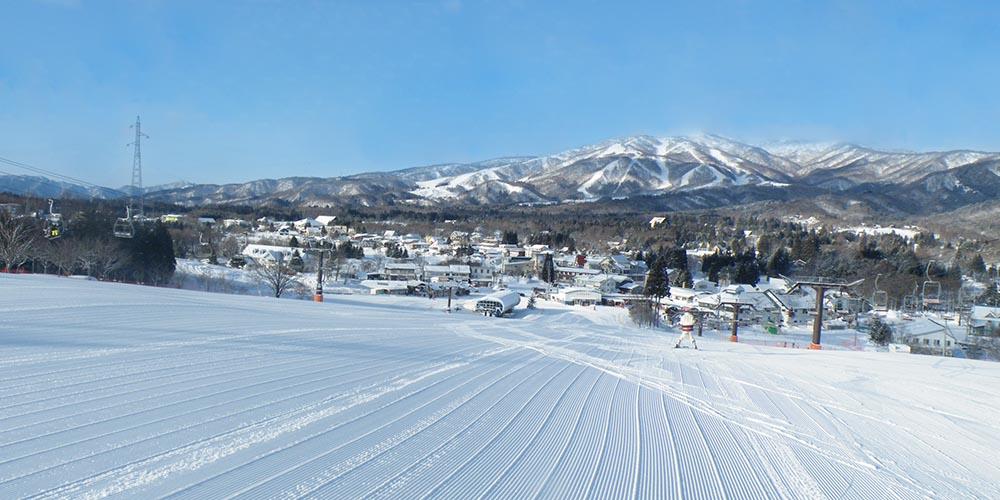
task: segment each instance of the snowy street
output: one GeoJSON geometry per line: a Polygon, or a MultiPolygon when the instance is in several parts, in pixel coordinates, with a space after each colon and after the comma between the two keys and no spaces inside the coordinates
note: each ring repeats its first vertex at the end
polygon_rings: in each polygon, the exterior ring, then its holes
{"type": "Polygon", "coordinates": [[[1000,498],[1000,363],[891,353],[778,349],[699,338],[700,350],[672,348],[676,335],[631,327],[623,310],[540,306],[536,311],[518,310],[514,318],[489,319],[465,311],[445,314],[442,300],[330,295],[324,303],[135,286],[47,276],[0,275],[0,490],[4,498],[96,498],[115,495],[149,498],[173,495],[192,498],[363,497],[532,498],[1000,498]]]}

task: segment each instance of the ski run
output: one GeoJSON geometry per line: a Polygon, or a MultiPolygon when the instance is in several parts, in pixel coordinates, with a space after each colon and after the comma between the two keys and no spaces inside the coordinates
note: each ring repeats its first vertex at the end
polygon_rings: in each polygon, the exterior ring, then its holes
{"type": "Polygon", "coordinates": [[[679,332],[634,329],[622,310],[547,306],[494,320],[463,311],[447,314],[442,301],[402,297],[328,296],[325,303],[205,293],[44,276],[2,275],[0,281],[0,495],[4,498],[178,497],[183,498],[656,498],[1000,498],[1000,363],[877,352],[817,351],[751,346],[707,336],[698,339],[699,349],[672,349],[679,332]]]}

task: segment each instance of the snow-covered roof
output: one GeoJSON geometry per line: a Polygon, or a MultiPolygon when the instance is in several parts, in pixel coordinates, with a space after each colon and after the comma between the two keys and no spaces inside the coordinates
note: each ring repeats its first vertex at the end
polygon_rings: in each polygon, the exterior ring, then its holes
{"type": "Polygon", "coordinates": [[[772,301],[775,305],[784,310],[810,310],[815,309],[815,296],[805,293],[794,293],[790,294],[772,289],[763,292],[765,296],[772,301]]]}
{"type": "Polygon", "coordinates": [[[520,302],[520,295],[515,291],[508,290],[504,291],[499,291],[485,296],[477,300],[477,304],[483,304],[492,302],[501,304],[504,310],[509,310],[515,306],[520,302]]]}
{"type": "Polygon", "coordinates": [[[554,271],[558,272],[574,274],[596,275],[602,273],[602,271],[597,269],[582,268],[574,267],[570,267],[556,266],[554,271]]]}
{"type": "Polygon", "coordinates": [[[613,264],[622,268],[626,269],[631,267],[631,261],[627,256],[620,254],[609,255],[606,260],[610,260],[613,264]]]}
{"type": "Polygon", "coordinates": [[[246,255],[257,256],[263,256],[274,252],[281,253],[285,255],[289,255],[293,254],[295,250],[300,250],[296,247],[256,244],[247,244],[241,252],[246,255]]]}
{"type": "Polygon", "coordinates": [[[570,298],[574,299],[595,300],[599,300],[603,297],[601,293],[591,288],[583,287],[570,287],[559,290],[556,295],[564,300],[570,298]]]}
{"type": "Polygon", "coordinates": [[[1000,307],[980,306],[976,305],[971,308],[970,317],[972,320],[979,321],[1000,321],[1000,307]]]}
{"type": "Polygon", "coordinates": [[[294,226],[299,227],[311,227],[323,225],[315,219],[309,218],[304,218],[294,222],[294,226]]]}
{"type": "Polygon", "coordinates": [[[390,290],[407,290],[408,288],[419,284],[418,282],[402,280],[364,280],[360,282],[360,286],[371,289],[390,290]]]}
{"type": "Polygon", "coordinates": [[[451,264],[453,265],[430,265],[424,266],[424,272],[436,273],[467,274],[472,273],[469,265],[451,264]]]}
{"type": "Polygon", "coordinates": [[[385,270],[410,270],[415,271],[419,268],[415,263],[405,262],[389,262],[384,265],[385,270]]]}

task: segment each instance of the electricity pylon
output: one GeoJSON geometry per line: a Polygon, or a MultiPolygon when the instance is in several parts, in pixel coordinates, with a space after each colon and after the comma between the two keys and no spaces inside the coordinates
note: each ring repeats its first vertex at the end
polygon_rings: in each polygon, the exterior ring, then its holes
{"type": "Polygon", "coordinates": [[[142,133],[140,119],[138,115],[135,124],[131,126],[135,132],[135,140],[127,146],[133,146],[134,151],[130,194],[128,203],[131,214],[136,214],[140,217],[144,216],[144,196],[142,180],[141,149],[141,137],[149,138],[147,134],[142,133]],[[135,201],[138,202],[138,210],[132,210],[135,201]]]}

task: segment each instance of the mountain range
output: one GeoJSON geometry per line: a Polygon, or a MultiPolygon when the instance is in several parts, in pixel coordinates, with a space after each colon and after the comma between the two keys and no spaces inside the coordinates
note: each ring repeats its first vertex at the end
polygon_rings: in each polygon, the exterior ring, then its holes
{"type": "MultiPolygon", "coordinates": [[[[439,164],[387,172],[373,172],[337,177],[293,177],[226,184],[179,183],[145,189],[147,199],[190,206],[213,204],[257,205],[274,202],[300,207],[317,206],[557,204],[645,198],[646,206],[660,199],[685,208],[705,208],[768,200],[786,200],[824,195],[859,200],[897,212],[918,214],[937,213],[1000,198],[1000,154],[965,150],[938,152],[886,152],[847,143],[778,142],[756,146],[715,135],[674,137],[637,136],[611,140],[547,156],[509,157],[470,163],[439,164]]],[[[21,194],[109,198],[121,195],[121,190],[85,188],[34,177],[0,176],[0,190],[21,194]]]]}

